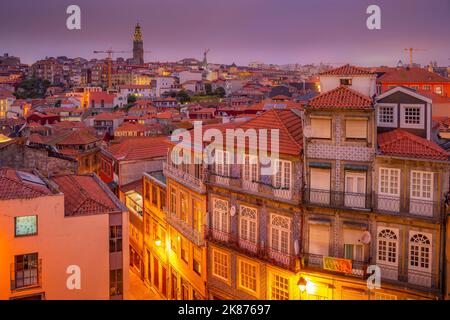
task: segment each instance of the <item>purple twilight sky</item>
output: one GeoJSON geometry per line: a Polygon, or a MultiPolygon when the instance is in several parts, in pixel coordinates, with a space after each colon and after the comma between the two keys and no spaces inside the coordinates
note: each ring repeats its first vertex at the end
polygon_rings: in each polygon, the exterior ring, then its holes
{"type": "MultiPolygon", "coordinates": [[[[92,50],[103,50],[111,47],[116,50],[131,50],[134,25],[138,20],[143,28],[144,48],[153,52],[145,54],[146,61],[173,61],[186,57],[193,57],[201,59],[204,48],[210,48],[209,62],[246,64],[251,61],[282,64],[289,63],[350,63],[369,66],[382,65],[395,65],[398,60],[408,61],[408,54],[402,50],[408,46],[428,50],[416,53],[416,62],[424,64],[434,59],[441,65],[448,65],[450,61],[450,0],[273,0],[51,0],[2,0],[0,6],[0,54],[7,52],[21,57],[26,64],[46,56],[93,57],[92,50]],[[66,30],[66,7],[71,4],[78,4],[81,8],[82,29],[77,31],[66,30]],[[382,30],[369,31],[366,26],[366,9],[371,3],[381,6],[382,30]]],[[[132,53],[122,55],[128,57],[132,53]]]]}

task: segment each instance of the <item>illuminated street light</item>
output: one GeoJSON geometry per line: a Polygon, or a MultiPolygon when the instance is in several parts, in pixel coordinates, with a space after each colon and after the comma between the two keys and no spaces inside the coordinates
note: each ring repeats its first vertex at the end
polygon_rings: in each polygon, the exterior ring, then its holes
{"type": "Polygon", "coordinates": [[[300,277],[297,283],[297,287],[298,286],[300,291],[303,293],[305,291],[307,284],[307,280],[302,277],[300,277]]]}

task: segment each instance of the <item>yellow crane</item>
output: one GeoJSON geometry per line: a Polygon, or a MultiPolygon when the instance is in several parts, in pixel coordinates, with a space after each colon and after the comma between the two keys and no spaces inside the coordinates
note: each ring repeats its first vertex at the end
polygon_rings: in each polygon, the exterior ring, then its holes
{"type": "Polygon", "coordinates": [[[414,66],[413,65],[413,54],[414,52],[423,51],[428,51],[425,49],[420,49],[414,48],[410,47],[412,48],[406,48],[403,50],[409,52],[410,58],[410,67],[414,66]]]}

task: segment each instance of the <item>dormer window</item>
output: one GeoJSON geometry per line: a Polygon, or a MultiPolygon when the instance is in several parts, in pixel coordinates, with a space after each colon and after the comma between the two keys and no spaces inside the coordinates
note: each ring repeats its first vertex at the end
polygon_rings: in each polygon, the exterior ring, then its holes
{"type": "Polygon", "coordinates": [[[419,129],[423,129],[424,127],[424,120],[425,116],[424,111],[424,106],[422,105],[418,105],[402,104],[401,107],[401,127],[408,128],[419,129]]]}
{"type": "Polygon", "coordinates": [[[352,79],[340,79],[340,85],[347,86],[351,86],[352,84],[352,79]]]}
{"type": "Polygon", "coordinates": [[[377,122],[378,126],[385,127],[396,127],[397,125],[397,105],[395,104],[379,104],[377,108],[378,112],[377,117],[377,122]]]}

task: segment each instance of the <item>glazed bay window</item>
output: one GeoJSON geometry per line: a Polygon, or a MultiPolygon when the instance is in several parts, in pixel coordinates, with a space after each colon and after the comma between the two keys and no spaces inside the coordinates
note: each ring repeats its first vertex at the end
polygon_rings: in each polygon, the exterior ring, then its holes
{"type": "Polygon", "coordinates": [[[346,139],[352,139],[367,140],[368,136],[368,119],[353,118],[349,118],[345,120],[345,135],[346,139]]]}
{"type": "Polygon", "coordinates": [[[332,121],[330,117],[311,117],[310,120],[312,132],[312,137],[318,139],[331,139],[331,131],[332,121]]]}
{"type": "Polygon", "coordinates": [[[213,198],[213,209],[212,224],[213,228],[212,232],[215,239],[223,241],[228,241],[229,237],[229,205],[228,201],[217,198],[213,198]]]}
{"type": "Polygon", "coordinates": [[[377,204],[378,210],[382,211],[393,212],[400,212],[400,169],[388,168],[379,168],[379,174],[378,191],[377,204]]]}
{"type": "Polygon", "coordinates": [[[230,279],[230,257],[227,253],[220,251],[216,249],[212,249],[212,274],[213,276],[225,281],[229,281],[230,279]]]}
{"type": "Polygon", "coordinates": [[[242,259],[238,259],[238,273],[239,279],[238,286],[243,289],[252,293],[257,293],[258,289],[258,284],[257,282],[259,278],[258,268],[258,264],[242,259]]]}
{"type": "Polygon", "coordinates": [[[411,171],[411,180],[410,205],[410,213],[425,216],[433,216],[433,172],[411,171]]]}
{"type": "Polygon", "coordinates": [[[377,107],[378,114],[377,115],[377,125],[383,127],[397,127],[397,105],[395,104],[378,104],[377,107]]]}
{"type": "Polygon", "coordinates": [[[257,252],[257,209],[241,205],[240,207],[239,220],[239,245],[243,248],[252,252],[257,252]]]}
{"type": "Polygon", "coordinates": [[[270,242],[269,256],[273,259],[284,265],[290,265],[290,250],[291,228],[291,218],[281,215],[276,214],[272,214],[270,221],[270,229],[269,238],[270,242]]]}

